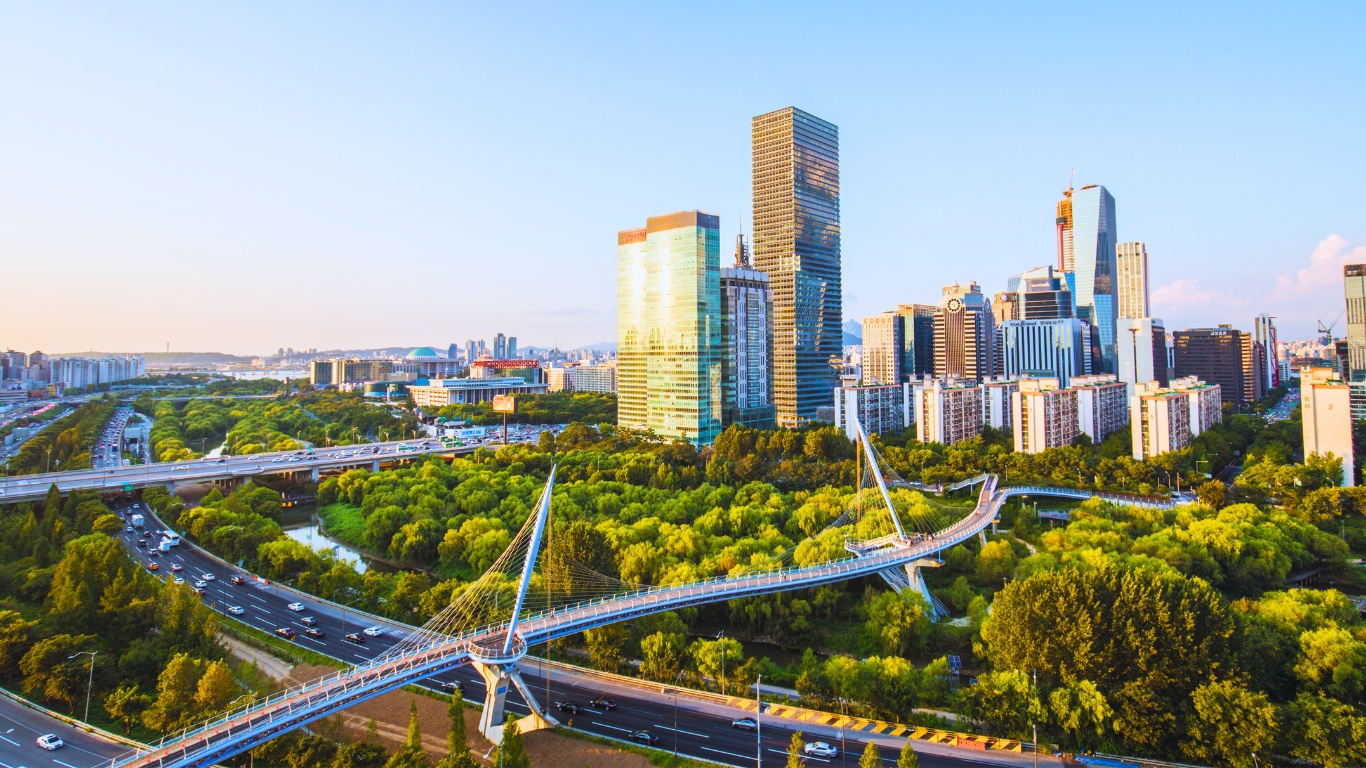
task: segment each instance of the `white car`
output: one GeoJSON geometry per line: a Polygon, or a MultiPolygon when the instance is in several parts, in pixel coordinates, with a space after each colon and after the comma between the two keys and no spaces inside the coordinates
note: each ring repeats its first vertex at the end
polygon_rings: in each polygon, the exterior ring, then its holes
{"type": "Polygon", "coordinates": [[[205,572],[201,578],[205,581],[211,582],[216,580],[216,578],[214,574],[205,572]]]}
{"type": "Polygon", "coordinates": [[[305,609],[304,603],[296,602],[288,604],[287,609],[292,612],[303,612],[305,609]]]}
{"type": "Polygon", "coordinates": [[[36,743],[41,747],[49,751],[53,751],[64,746],[64,741],[55,734],[46,734],[36,738],[36,743]]]}
{"type": "Polygon", "coordinates": [[[173,582],[176,584],[184,584],[185,580],[181,577],[177,576],[173,576],[173,582]]]}
{"type": "Polygon", "coordinates": [[[243,615],[245,612],[243,608],[239,606],[228,606],[226,610],[229,614],[236,615],[243,615]]]}
{"type": "Polygon", "coordinates": [[[194,586],[199,589],[204,589],[207,587],[207,583],[201,580],[197,580],[194,582],[194,586]]]}
{"type": "Polygon", "coordinates": [[[829,743],[817,741],[807,743],[803,746],[802,751],[804,755],[808,756],[828,758],[832,758],[838,756],[838,750],[829,743]]]}
{"type": "Polygon", "coordinates": [[[380,627],[374,625],[363,630],[364,634],[371,637],[378,637],[384,635],[384,630],[380,627]]]}

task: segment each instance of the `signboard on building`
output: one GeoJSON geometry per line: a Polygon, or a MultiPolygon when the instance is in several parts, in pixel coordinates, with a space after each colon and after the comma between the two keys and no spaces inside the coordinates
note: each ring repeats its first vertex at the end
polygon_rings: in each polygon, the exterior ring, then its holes
{"type": "Polygon", "coordinates": [[[511,414],[516,412],[516,398],[512,395],[495,395],[492,400],[492,410],[497,413],[511,414]]]}

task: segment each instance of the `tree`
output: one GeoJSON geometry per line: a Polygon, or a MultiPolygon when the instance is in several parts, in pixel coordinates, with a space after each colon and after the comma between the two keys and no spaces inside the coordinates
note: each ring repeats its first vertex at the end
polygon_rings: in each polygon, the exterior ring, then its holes
{"type": "Polygon", "coordinates": [[[10,676],[19,670],[20,661],[31,646],[34,632],[38,625],[38,621],[26,621],[18,611],[8,610],[0,610],[0,676],[10,676]]]}
{"type": "Polygon", "coordinates": [[[802,755],[802,749],[804,745],[804,741],[803,734],[798,731],[793,733],[787,751],[787,757],[786,768],[803,768],[804,763],[802,755]]]}
{"type": "Polygon", "coordinates": [[[310,734],[300,739],[298,743],[289,751],[287,762],[290,768],[331,768],[338,754],[338,744],[333,740],[317,734],[310,734]]]}
{"type": "Polygon", "coordinates": [[[998,539],[989,542],[981,548],[977,558],[977,577],[986,585],[994,587],[1012,574],[1017,563],[1017,559],[1013,549],[1007,541],[998,539]]]}
{"type": "Polygon", "coordinates": [[[143,722],[150,728],[164,732],[172,730],[186,720],[193,704],[199,680],[203,673],[204,663],[185,653],[177,653],[170,660],[158,678],[157,695],[151,707],[143,715],[143,722]]]}
{"type": "Polygon", "coordinates": [[[23,686],[25,692],[40,693],[49,700],[66,703],[72,713],[77,701],[85,696],[88,679],[88,666],[68,657],[87,649],[97,639],[92,635],[79,635],[59,634],[35,643],[19,662],[20,671],[25,675],[23,686]]]}
{"type": "Polygon", "coordinates": [[[437,764],[437,768],[476,768],[476,764],[473,759],[467,741],[467,729],[464,714],[464,700],[458,693],[451,697],[448,712],[451,722],[448,734],[448,754],[437,764]]]}
{"type": "Polygon", "coordinates": [[[210,663],[198,682],[194,702],[199,714],[206,715],[220,711],[233,699],[237,689],[232,673],[224,661],[220,660],[210,663]]]}
{"type": "Polygon", "coordinates": [[[868,605],[865,630],[878,644],[883,653],[889,655],[906,656],[910,650],[922,648],[931,630],[931,623],[928,606],[918,593],[901,593],[889,591],[877,594],[868,605]]]}
{"type": "Polygon", "coordinates": [[[867,742],[858,764],[859,768],[880,768],[880,764],[881,760],[879,751],[875,743],[871,739],[867,742]]]}
{"type": "Polygon", "coordinates": [[[509,714],[503,728],[500,743],[493,759],[493,764],[503,766],[503,768],[530,768],[530,760],[526,752],[523,738],[515,719],[509,714]]]}
{"type": "Polygon", "coordinates": [[[629,637],[629,631],[620,624],[611,624],[600,628],[586,630],[584,634],[588,653],[593,664],[598,669],[609,672],[618,672],[624,663],[623,653],[629,637]]]}
{"type": "Polygon", "coordinates": [[[1300,637],[1301,657],[1294,669],[1303,682],[1344,702],[1359,703],[1366,688],[1366,644],[1354,638],[1350,631],[1330,625],[1314,630],[1304,632],[1300,637]]]}
{"type": "Polygon", "coordinates": [[[151,698],[144,694],[140,693],[136,686],[121,686],[104,698],[104,706],[107,714],[124,724],[125,735],[130,734],[133,726],[140,719],[142,714],[151,704],[151,698]]]}
{"type": "Polygon", "coordinates": [[[900,753],[896,764],[896,768],[919,768],[918,756],[912,747],[909,740],[904,744],[900,753]]]}
{"type": "Polygon", "coordinates": [[[1257,768],[1250,753],[1263,752],[1274,745],[1277,723],[1275,708],[1264,694],[1250,692],[1242,684],[1230,681],[1218,681],[1198,687],[1192,697],[1196,715],[1189,720],[1188,731],[1190,739],[1183,748],[1194,759],[1207,760],[1232,768],[1257,768]]]}
{"type": "Polygon", "coordinates": [[[1196,492],[1200,503],[1215,510],[1223,508],[1227,502],[1227,487],[1220,481],[1211,479],[1204,482],[1197,487],[1196,492]]]}
{"type": "Polygon", "coordinates": [[[642,678],[663,682],[671,682],[676,679],[683,662],[685,636],[670,632],[656,632],[641,639],[641,657],[640,674],[642,678]]]}
{"type": "Polygon", "coordinates": [[[414,700],[410,705],[410,719],[405,743],[385,764],[385,768],[430,768],[430,763],[422,747],[422,740],[416,705],[414,700]]]}
{"type": "Polygon", "coordinates": [[[1088,680],[1081,680],[1066,683],[1052,691],[1048,698],[1050,720],[1078,746],[1085,748],[1094,746],[1096,739],[1104,735],[1106,724],[1113,713],[1109,704],[1094,683],[1088,680]]]}
{"type": "Polygon", "coordinates": [[[1030,735],[1030,725],[1042,719],[1045,713],[1028,676],[1022,672],[1010,670],[995,670],[979,677],[976,684],[962,691],[965,714],[974,720],[990,724],[1005,734],[1024,739],[1030,735]]]}
{"type": "Polygon", "coordinates": [[[1341,768],[1366,762],[1366,717],[1358,716],[1350,706],[1326,697],[1301,693],[1287,708],[1287,733],[1295,736],[1288,740],[1287,750],[1291,756],[1322,764],[1326,768],[1341,768]]]}
{"type": "Polygon", "coordinates": [[[728,692],[734,688],[732,679],[736,670],[744,663],[743,646],[736,640],[727,637],[716,640],[696,640],[689,647],[689,651],[695,671],[702,677],[712,680],[716,689],[728,692]]]}

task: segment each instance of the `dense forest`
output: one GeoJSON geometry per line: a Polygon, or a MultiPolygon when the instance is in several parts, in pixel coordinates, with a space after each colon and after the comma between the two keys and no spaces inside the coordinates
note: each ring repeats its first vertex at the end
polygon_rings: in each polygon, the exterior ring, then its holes
{"type": "MultiPolygon", "coordinates": [[[[1358,589],[1364,584],[1346,560],[1363,551],[1363,492],[1333,488],[1342,470],[1337,460],[1297,456],[1299,421],[1273,424],[1238,416],[1187,453],[1151,463],[1106,455],[1107,446],[1078,445],[1033,456],[1002,453],[997,435],[950,447],[917,444],[908,434],[874,438],[883,455],[905,478],[955,478],[989,470],[1007,473],[1011,481],[1116,487],[1174,469],[1198,481],[1207,456],[1240,451],[1243,472],[1231,488],[1206,482],[1199,503],[1164,511],[1087,502],[1060,525],[1036,518],[1032,505],[1011,504],[990,541],[951,548],[926,578],[956,619],[934,623],[922,598],[897,594],[873,579],[668,613],[585,633],[552,651],[599,667],[659,680],[683,677],[698,688],[745,687],[761,672],[767,682],[796,688],[806,704],[906,722],[934,722],[921,708],[954,710],[980,729],[1025,738],[1037,724],[1041,740],[1065,750],[1095,749],[1242,766],[1251,743],[1264,760],[1278,753],[1336,766],[1366,759],[1366,625],[1341,591],[1283,588],[1287,575],[1320,568],[1358,589]],[[776,663],[757,641],[792,650],[776,663]],[[962,658],[967,675],[951,674],[949,654],[962,658]]],[[[221,555],[325,597],[347,597],[365,609],[418,625],[442,608],[501,553],[530,513],[552,463],[559,467],[543,579],[553,578],[556,563],[572,563],[624,585],[680,583],[788,562],[804,565],[843,556],[840,531],[824,531],[854,500],[855,448],[833,427],[766,431],[731,428],[708,451],[603,427],[575,424],[535,446],[508,446],[449,463],[435,458],[379,474],[356,470],[321,483],[318,503],[330,534],[406,566],[396,573],[356,570],[282,535],[278,494],[248,485],[228,496],[213,492],[194,510],[156,491],[147,497],[183,531],[221,555]]],[[[893,499],[904,520],[964,512],[972,499],[939,498],[899,488],[893,499]]]]}

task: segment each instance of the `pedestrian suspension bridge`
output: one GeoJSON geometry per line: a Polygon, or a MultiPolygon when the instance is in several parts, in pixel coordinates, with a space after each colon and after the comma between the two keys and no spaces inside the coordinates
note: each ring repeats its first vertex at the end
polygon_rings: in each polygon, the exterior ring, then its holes
{"type": "MultiPolygon", "coordinates": [[[[556,724],[519,676],[516,664],[533,646],[620,621],[691,606],[818,586],[877,574],[899,591],[914,591],[925,597],[937,619],[944,610],[926,586],[921,569],[939,565],[936,554],[984,533],[1011,495],[1048,495],[1050,488],[999,488],[995,475],[983,475],[958,484],[962,488],[980,485],[975,507],[953,506],[917,494],[889,492],[888,486],[906,487],[899,477],[882,463],[859,424],[859,474],[856,492],[848,507],[820,531],[782,551],[754,555],[751,561],[718,578],[681,584],[644,585],[628,583],[594,571],[541,545],[547,536],[556,472],[552,469],[535,510],[498,560],[480,578],[460,591],[448,607],[383,654],[363,663],[245,704],[108,762],[110,768],[207,768],[280,735],[384,693],[463,665],[472,665],[484,679],[487,693],[479,730],[494,743],[502,736],[505,697],[514,685],[533,712],[517,723],[523,732],[556,724]]],[[[1056,488],[1065,495],[1079,492],[1056,488]]]]}

